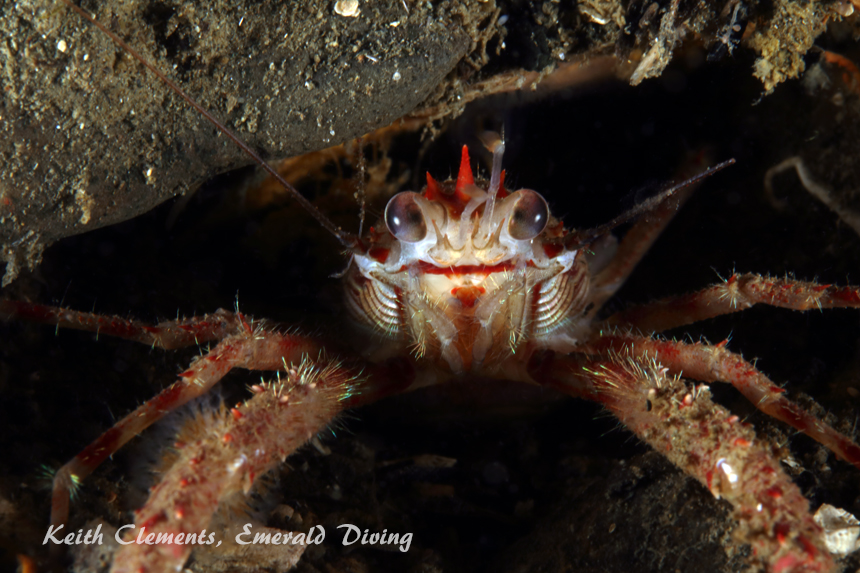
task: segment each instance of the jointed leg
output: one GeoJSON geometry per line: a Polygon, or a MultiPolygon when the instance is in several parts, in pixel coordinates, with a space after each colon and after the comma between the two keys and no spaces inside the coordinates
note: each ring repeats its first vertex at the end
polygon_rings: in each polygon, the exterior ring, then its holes
{"type": "Polygon", "coordinates": [[[723,282],[694,293],[672,297],[619,312],[597,325],[597,329],[615,326],[632,327],[646,333],[659,332],[721,315],[741,311],[758,303],[801,311],[818,308],[860,308],[860,288],[851,286],[839,287],[795,280],[764,277],[754,274],[734,275],[723,282]]]}
{"type": "MultiPolygon", "coordinates": [[[[285,377],[252,387],[255,395],[243,405],[213,413],[201,413],[187,422],[177,437],[175,461],[152,490],[146,504],[135,514],[135,528],[127,532],[127,538],[133,539],[146,527],[145,535],[168,536],[174,543],[179,535],[184,539],[210,527],[210,521],[221,501],[240,491],[247,493],[257,478],[264,475],[327,426],[336,415],[347,406],[350,400],[365,382],[359,375],[360,369],[324,359],[317,363],[307,359],[287,370],[285,377]]],[[[131,573],[180,570],[194,546],[186,541],[177,543],[133,544],[124,547],[115,560],[111,571],[131,573]]]]}
{"type": "MultiPolygon", "coordinates": [[[[118,337],[168,349],[188,346],[214,340],[222,340],[210,352],[194,361],[176,382],[126,416],[61,468],[54,477],[52,499],[51,524],[56,527],[66,522],[69,511],[69,492],[104,461],[135,436],[168,413],[209,391],[227,372],[236,367],[258,370],[281,370],[307,356],[317,356],[323,348],[316,340],[299,335],[278,333],[267,329],[264,323],[255,322],[241,314],[220,310],[212,314],[151,325],[138,321],[23,302],[0,299],[0,319],[22,319],[118,337]]],[[[375,383],[355,387],[344,403],[350,408],[408,388],[416,375],[410,362],[394,361],[386,364],[366,366],[375,383]]]]}
{"type": "Polygon", "coordinates": [[[212,314],[173,321],[166,321],[155,325],[114,316],[107,316],[24,302],[0,299],[0,320],[24,320],[78,330],[83,330],[139,342],[153,346],[168,349],[180,348],[224,338],[243,328],[244,317],[240,314],[228,312],[222,309],[212,314]]]}
{"type": "Polygon", "coordinates": [[[593,341],[585,348],[586,352],[606,355],[610,353],[639,360],[654,360],[667,369],[669,373],[705,382],[721,381],[730,383],[761,411],[788,424],[824,445],[839,457],[860,469],[860,446],[813,415],[807,412],[783,396],[785,390],[777,386],[766,376],[739,355],[726,349],[723,344],[713,346],[704,344],[654,340],[646,337],[624,336],[602,336],[593,341]]]}
{"type": "Polygon", "coordinates": [[[667,377],[665,369],[652,359],[617,355],[600,357],[577,355],[562,356],[547,352],[532,359],[529,365],[530,376],[539,383],[573,395],[592,399],[604,405],[638,436],[680,468],[700,481],[717,497],[723,497],[733,505],[744,540],[753,546],[754,556],[774,572],[831,571],[833,564],[829,552],[824,548],[821,529],[813,520],[806,500],[798,488],[782,470],[771,445],[757,438],[751,428],[720,406],[713,403],[706,387],[688,388],[679,377],[667,377]]]}
{"type": "Polygon", "coordinates": [[[213,414],[202,413],[187,422],[177,437],[175,460],[151,493],[145,505],[136,512],[134,529],[127,533],[127,538],[135,538],[145,526],[147,535],[162,536],[176,543],[132,544],[125,547],[116,558],[111,571],[136,573],[179,570],[194,546],[186,538],[207,528],[220,502],[239,492],[248,493],[256,479],[266,474],[328,425],[341,410],[409,388],[414,379],[411,362],[398,360],[366,367],[341,362],[322,356],[315,360],[305,357],[300,363],[286,368],[286,375],[272,382],[252,386],[254,396],[243,405],[213,414]],[[186,542],[176,541],[181,534],[186,542]]]}
{"type": "Polygon", "coordinates": [[[59,471],[53,484],[52,526],[62,524],[68,515],[69,487],[92,472],[103,460],[152,423],[192,399],[205,393],[233,367],[286,372],[284,380],[252,386],[255,396],[244,405],[210,416],[200,415],[187,423],[175,442],[177,458],[151,493],[146,505],[137,511],[132,539],[145,527],[145,535],[165,536],[160,543],[127,545],[114,562],[113,571],[156,571],[179,570],[195,543],[176,541],[176,536],[196,533],[207,527],[220,501],[241,490],[247,492],[257,477],[266,473],[321,430],[342,410],[409,389],[417,379],[413,363],[407,359],[395,359],[379,364],[344,363],[324,356],[318,343],[306,337],[249,328],[227,338],[180,375],[181,379],[120,421],[59,471]]]}
{"type": "Polygon", "coordinates": [[[52,500],[51,523],[55,526],[65,523],[69,509],[69,491],[110,456],[135,436],[168,413],[205,393],[233,368],[238,367],[260,370],[282,370],[286,364],[301,360],[303,355],[317,356],[321,347],[317,342],[303,336],[282,334],[249,328],[226,338],[207,354],[195,360],[176,382],[126,416],[60,469],[54,478],[52,500]]]}

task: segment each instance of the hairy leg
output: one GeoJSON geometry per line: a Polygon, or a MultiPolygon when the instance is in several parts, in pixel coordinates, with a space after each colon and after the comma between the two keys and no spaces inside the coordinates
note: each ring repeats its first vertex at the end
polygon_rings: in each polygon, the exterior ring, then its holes
{"type": "Polygon", "coordinates": [[[572,395],[592,399],[604,405],[629,429],[680,468],[706,486],[715,496],[724,498],[733,505],[735,518],[739,521],[738,537],[753,546],[755,559],[772,572],[831,571],[834,563],[823,544],[821,528],[813,521],[808,504],[800,490],[782,470],[773,445],[758,439],[751,427],[711,400],[707,386],[687,386],[678,376],[670,377],[657,360],[637,355],[627,356],[616,354],[602,356],[562,355],[548,352],[534,355],[529,365],[529,372],[534,381],[572,395]]]}
{"type": "MultiPolygon", "coordinates": [[[[57,471],[53,483],[51,523],[56,528],[68,519],[70,492],[105,460],[138,434],[173,410],[206,393],[231,369],[238,367],[256,370],[282,370],[308,356],[318,356],[323,348],[320,342],[306,336],[276,332],[264,323],[238,313],[219,310],[212,314],[150,325],[141,321],[81,312],[38,304],[0,299],[0,318],[25,320],[113,336],[167,349],[184,347],[214,340],[222,340],[213,349],[195,360],[176,382],[123,418],[57,471]]],[[[362,364],[369,383],[355,386],[352,393],[342,402],[348,407],[354,407],[408,389],[416,378],[415,366],[408,360],[392,360],[382,364],[362,364]]],[[[424,385],[439,382],[433,377],[420,383],[424,385]]]]}
{"type": "Polygon", "coordinates": [[[722,282],[697,292],[669,298],[635,307],[616,313],[596,325],[597,330],[617,326],[634,328],[645,333],[658,332],[726,314],[737,312],[751,307],[756,304],[763,304],[800,311],[829,308],[860,308],[860,288],[852,286],[839,287],[795,280],[766,277],[750,273],[739,275],[735,274],[722,282]]]}
{"type": "MultiPolygon", "coordinates": [[[[67,520],[70,488],[93,471],[105,459],[158,419],[207,391],[233,368],[285,372],[273,382],[251,386],[254,396],[243,405],[212,415],[200,414],[186,424],[175,442],[176,458],[135,517],[135,527],[127,537],[134,539],[144,526],[148,534],[163,535],[162,542],[129,545],[119,554],[112,571],[178,571],[186,560],[195,543],[175,541],[178,534],[189,535],[207,527],[221,501],[240,491],[247,493],[254,482],[319,432],[343,409],[362,405],[411,388],[419,377],[412,360],[400,358],[372,365],[356,360],[342,361],[326,356],[319,343],[307,337],[249,328],[226,338],[182,373],[179,380],[117,423],[61,469],[55,477],[52,505],[52,530],[60,537],[57,527],[67,520]]],[[[436,379],[420,380],[420,385],[432,384],[436,379]]]]}
{"type": "Polygon", "coordinates": [[[0,299],[0,320],[23,320],[52,325],[57,327],[88,331],[139,342],[164,349],[175,349],[222,339],[249,325],[243,325],[245,319],[241,314],[228,312],[222,309],[207,315],[172,321],[166,321],[153,325],[140,321],[110,316],[75,311],[57,307],[4,299],[0,299]]]}
{"type": "Polygon", "coordinates": [[[260,370],[283,370],[287,364],[301,360],[303,355],[317,355],[322,347],[315,341],[304,336],[283,334],[248,327],[224,339],[209,352],[195,360],[188,369],[180,374],[179,380],[137,408],[104,433],[60,469],[54,477],[52,499],[51,524],[57,526],[66,522],[69,509],[69,491],[110,456],[135,436],[168,413],[205,393],[233,368],[238,367],[260,370]]]}
{"type": "Polygon", "coordinates": [[[112,571],[134,573],[180,570],[194,546],[186,540],[207,528],[220,503],[238,493],[248,493],[257,478],[266,474],[328,425],[343,409],[367,399],[368,394],[393,391],[408,382],[401,364],[365,369],[323,357],[305,360],[286,369],[286,375],[251,388],[255,395],[242,405],[212,413],[201,412],[187,422],[177,437],[173,461],[143,507],[136,512],[134,528],[126,532],[126,540],[153,535],[154,544],[132,544],[125,546],[114,561],[112,571]]]}
{"type": "Polygon", "coordinates": [[[715,346],[699,343],[654,340],[646,337],[606,335],[595,339],[584,348],[585,352],[600,354],[615,354],[623,357],[628,356],[638,360],[656,360],[672,374],[681,375],[705,382],[729,382],[758,409],[808,435],[832,451],[840,458],[860,469],[860,447],[850,439],[783,396],[785,390],[776,385],[765,375],[739,355],[726,349],[724,343],[715,346]]]}

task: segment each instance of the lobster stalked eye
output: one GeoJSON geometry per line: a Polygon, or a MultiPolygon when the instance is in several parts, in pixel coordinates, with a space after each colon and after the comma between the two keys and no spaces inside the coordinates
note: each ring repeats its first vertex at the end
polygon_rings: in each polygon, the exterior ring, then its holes
{"type": "Polygon", "coordinates": [[[517,240],[530,240],[539,235],[545,228],[548,222],[549,212],[547,204],[543,197],[535,191],[527,189],[520,189],[513,196],[519,196],[510,217],[508,225],[508,231],[511,237],[517,240]]]}
{"type": "Polygon", "coordinates": [[[388,229],[394,237],[401,241],[412,243],[420,241],[426,237],[427,229],[423,213],[415,199],[418,194],[413,192],[404,191],[391,198],[386,207],[385,214],[385,221],[388,229]]]}

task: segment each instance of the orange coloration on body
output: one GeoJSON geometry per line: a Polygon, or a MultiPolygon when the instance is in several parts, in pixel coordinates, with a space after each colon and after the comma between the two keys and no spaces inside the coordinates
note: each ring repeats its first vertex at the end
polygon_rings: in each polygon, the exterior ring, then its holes
{"type": "Polygon", "coordinates": [[[451,290],[451,294],[456,297],[465,308],[473,308],[479,297],[487,291],[484,287],[476,286],[462,286],[460,287],[456,287],[451,290]]]}

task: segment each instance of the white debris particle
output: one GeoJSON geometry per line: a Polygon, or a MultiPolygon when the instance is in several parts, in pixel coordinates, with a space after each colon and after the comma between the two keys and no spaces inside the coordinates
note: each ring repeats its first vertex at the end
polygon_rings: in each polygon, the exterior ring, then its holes
{"type": "Polygon", "coordinates": [[[400,80],[401,79],[401,75],[399,71],[397,71],[393,74],[392,78],[395,82],[400,80]]]}
{"type": "Polygon", "coordinates": [[[789,456],[781,460],[781,462],[793,469],[796,469],[800,467],[800,463],[799,465],[792,457],[789,456]]]}
{"type": "Polygon", "coordinates": [[[84,225],[88,224],[91,219],[92,212],[91,211],[94,205],[94,201],[92,197],[90,197],[84,189],[78,189],[75,194],[75,201],[81,211],[81,215],[79,220],[80,224],[84,225]]]}
{"type": "Polygon", "coordinates": [[[737,483],[739,478],[731,466],[726,462],[724,458],[721,458],[716,465],[718,468],[722,470],[727,477],[729,482],[733,484],[737,483]]]}
{"type": "Polygon", "coordinates": [[[860,535],[860,521],[853,515],[844,510],[825,503],[815,512],[814,521],[824,529],[824,541],[827,548],[832,554],[842,557],[857,550],[860,546],[858,539],[860,535]]]}
{"type": "Polygon", "coordinates": [[[357,17],[360,12],[358,0],[337,0],[334,7],[334,10],[336,14],[346,17],[357,17]]]}
{"type": "Polygon", "coordinates": [[[146,179],[148,184],[152,185],[155,181],[154,168],[150,166],[148,166],[144,171],[144,175],[146,179]]]}
{"type": "Polygon", "coordinates": [[[61,39],[61,40],[58,41],[57,46],[57,50],[61,52],[61,53],[65,53],[67,49],[67,45],[65,41],[61,39]]]}
{"type": "Polygon", "coordinates": [[[247,458],[245,455],[241,455],[241,456],[228,465],[228,470],[230,474],[234,474],[244,466],[247,462],[247,458]]]}

